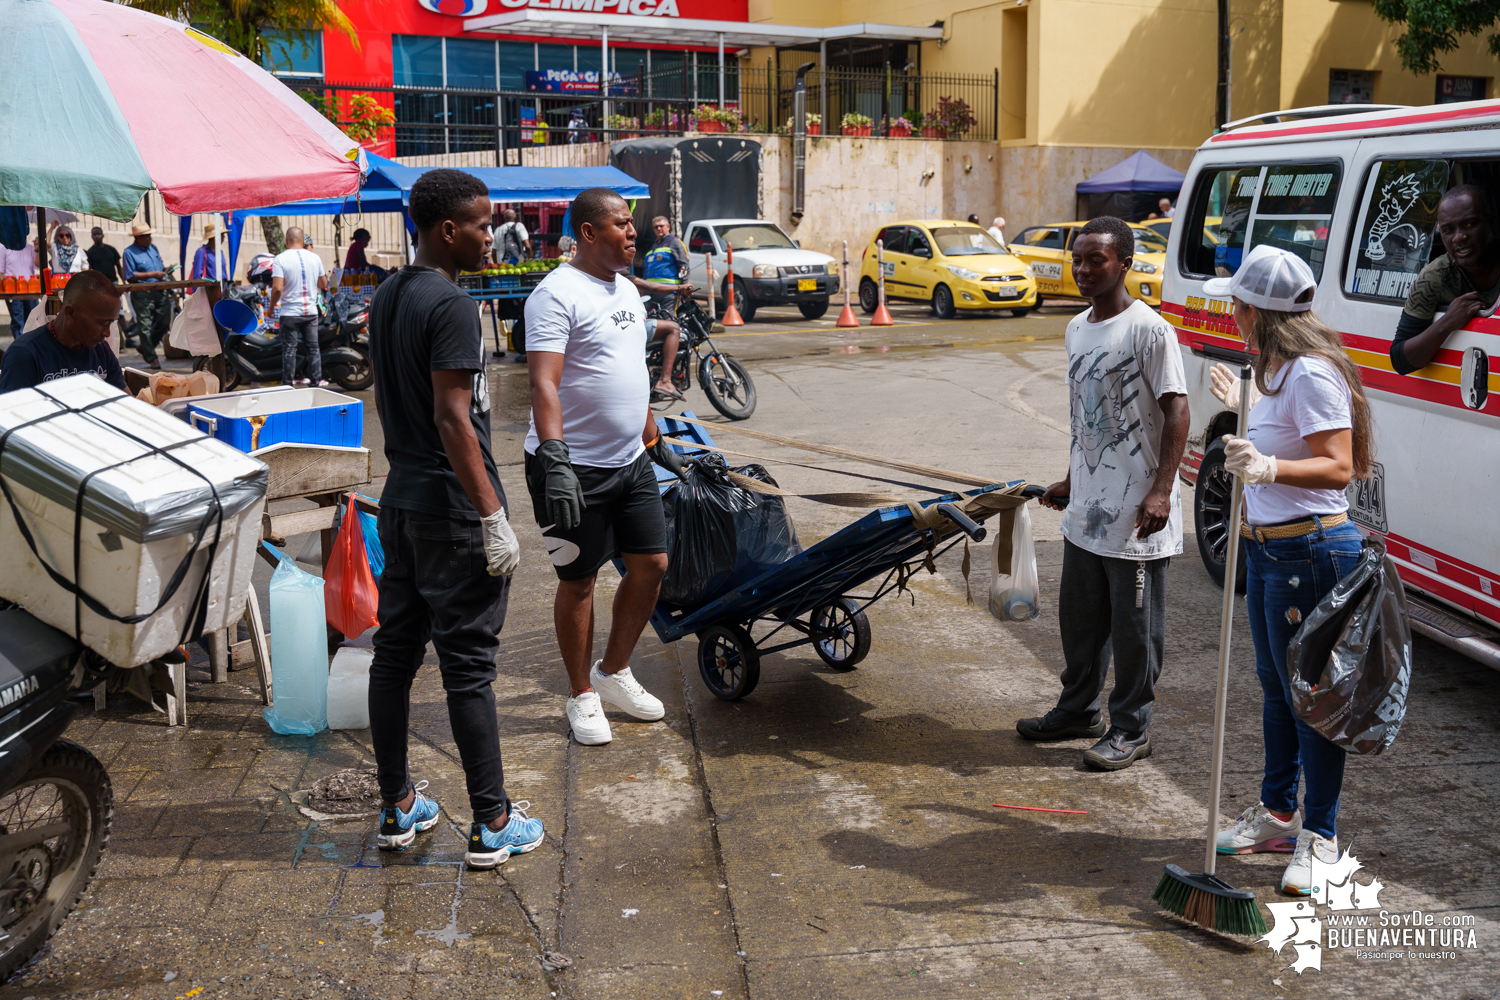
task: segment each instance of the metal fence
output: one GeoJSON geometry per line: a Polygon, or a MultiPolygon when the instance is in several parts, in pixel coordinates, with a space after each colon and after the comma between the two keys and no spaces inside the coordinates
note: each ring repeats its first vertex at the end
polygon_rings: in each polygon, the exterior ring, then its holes
{"type": "MultiPolygon", "coordinates": [[[[942,139],[995,140],[998,134],[998,70],[991,75],[901,73],[892,69],[851,69],[833,66],[824,73],[816,68],[806,75],[808,113],[821,115],[821,135],[839,135],[847,115],[869,119],[870,135],[901,135],[909,128],[910,134],[942,139]]],[[[795,70],[774,70],[769,63],[763,67],[744,67],[735,75],[740,108],[753,131],[788,131],[795,86],[795,70]]]]}

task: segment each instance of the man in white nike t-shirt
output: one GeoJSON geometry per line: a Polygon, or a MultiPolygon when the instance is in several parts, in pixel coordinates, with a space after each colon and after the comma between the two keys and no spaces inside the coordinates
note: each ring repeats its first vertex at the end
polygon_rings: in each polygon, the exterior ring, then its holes
{"type": "Polygon", "coordinates": [[[328,381],[322,379],[318,329],[318,293],[327,288],[327,279],[321,257],[305,248],[306,236],[299,227],[291,227],[285,231],[286,250],[273,259],[270,306],[274,309],[280,307],[280,338],[282,342],[282,382],[286,385],[296,384],[326,386],[328,381]],[[298,346],[306,343],[308,362],[308,378],[296,379],[298,346]]]}
{"type": "Polygon", "coordinates": [[[588,746],[611,742],[612,736],[600,699],[643,721],[662,719],[663,704],[643,689],[630,672],[628,659],[653,609],[667,565],[664,515],[651,461],[681,475],[683,461],[661,437],[649,406],[649,377],[645,361],[645,315],[640,296],[627,274],[635,254],[636,233],[626,201],[606,188],[585,190],[572,204],[571,217],[577,249],[572,261],[552,271],[529,297],[525,310],[532,407],[530,428],[525,444],[525,473],[537,520],[560,582],[554,605],[555,626],[571,689],[566,709],[575,740],[588,746]],[[599,568],[619,555],[626,569],[613,603],[611,631],[602,659],[592,659],[594,581],[599,568]]]}

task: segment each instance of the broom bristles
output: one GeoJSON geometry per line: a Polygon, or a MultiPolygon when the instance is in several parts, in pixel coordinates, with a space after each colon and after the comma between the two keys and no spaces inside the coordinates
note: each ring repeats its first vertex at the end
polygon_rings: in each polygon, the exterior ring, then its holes
{"type": "Polygon", "coordinates": [[[1235,889],[1214,876],[1190,874],[1169,864],[1152,894],[1152,898],[1165,910],[1206,928],[1229,934],[1256,936],[1269,932],[1253,894],[1235,889]]]}

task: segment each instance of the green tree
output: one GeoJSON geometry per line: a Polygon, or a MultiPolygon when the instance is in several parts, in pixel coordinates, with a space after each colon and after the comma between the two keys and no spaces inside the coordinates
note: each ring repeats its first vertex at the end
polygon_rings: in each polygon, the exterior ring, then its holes
{"type": "MultiPolygon", "coordinates": [[[[1458,48],[1462,36],[1476,36],[1495,27],[1500,18],[1500,0],[1372,0],[1377,16],[1390,23],[1405,26],[1406,30],[1395,43],[1403,68],[1415,74],[1428,74],[1440,70],[1440,57],[1458,48]]],[[[1491,54],[1500,57],[1500,31],[1488,35],[1488,48],[1491,54]]]]}

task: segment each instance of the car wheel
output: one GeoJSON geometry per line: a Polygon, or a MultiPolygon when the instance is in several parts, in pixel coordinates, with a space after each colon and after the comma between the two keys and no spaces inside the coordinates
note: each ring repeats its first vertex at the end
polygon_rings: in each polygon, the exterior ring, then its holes
{"type": "Polygon", "coordinates": [[[743,320],[748,323],[753,320],[757,307],[755,303],[749,298],[746,286],[742,279],[734,277],[734,298],[736,309],[743,320]]]}
{"type": "Polygon", "coordinates": [[[825,315],[829,307],[829,299],[824,298],[816,301],[798,303],[799,310],[804,318],[811,320],[818,319],[825,315]]]}
{"type": "MultiPolygon", "coordinates": [[[[1198,548],[1206,570],[1216,585],[1223,588],[1229,539],[1230,502],[1234,479],[1226,470],[1223,443],[1217,443],[1208,449],[1199,467],[1194,497],[1194,519],[1198,548]]],[[[1242,594],[1246,589],[1247,561],[1242,539],[1237,539],[1241,547],[1238,555],[1235,591],[1242,594]]]]}
{"type": "Polygon", "coordinates": [[[876,285],[872,280],[866,278],[861,281],[859,289],[859,299],[861,310],[867,314],[873,314],[878,306],[879,295],[876,285]]]}
{"type": "Polygon", "coordinates": [[[953,319],[956,314],[956,307],[951,290],[946,285],[940,284],[933,291],[931,306],[934,315],[941,319],[953,319]]]}
{"type": "Polygon", "coordinates": [[[1011,315],[1015,318],[1023,318],[1033,311],[1035,307],[1030,308],[1018,308],[1010,310],[1011,315]]]}

